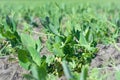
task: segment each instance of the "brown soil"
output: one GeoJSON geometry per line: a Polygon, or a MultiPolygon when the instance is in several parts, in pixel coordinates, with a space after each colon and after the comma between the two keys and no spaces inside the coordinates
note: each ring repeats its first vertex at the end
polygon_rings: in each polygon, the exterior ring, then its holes
{"type": "Polygon", "coordinates": [[[11,60],[13,61],[9,60],[13,58],[15,59],[15,57],[5,56],[4,57],[0,57],[0,80],[23,80],[23,74],[27,74],[29,72],[25,70],[20,67],[17,60],[11,60]]]}
{"type": "MultiPolygon", "coordinates": [[[[119,70],[120,70],[120,52],[112,45],[105,46],[105,45],[100,44],[98,45],[99,51],[100,52],[98,52],[96,57],[92,60],[91,64],[90,71],[94,68],[100,69],[99,70],[100,75],[101,73],[101,76],[99,75],[99,77],[102,77],[104,75],[105,75],[107,76],[103,79],[101,80],[116,80],[115,77],[115,72],[119,70]]],[[[117,43],[117,46],[120,47],[120,43],[117,43]]]]}

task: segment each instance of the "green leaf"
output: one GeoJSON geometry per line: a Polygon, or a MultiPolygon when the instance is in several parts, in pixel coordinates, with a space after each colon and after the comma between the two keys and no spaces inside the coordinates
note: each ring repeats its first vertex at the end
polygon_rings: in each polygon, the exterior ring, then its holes
{"type": "Polygon", "coordinates": [[[54,55],[48,55],[46,58],[46,62],[48,65],[48,66],[54,61],[55,57],[54,55]]]}
{"type": "Polygon", "coordinates": [[[25,63],[29,61],[28,59],[28,55],[29,53],[25,50],[19,49],[18,52],[18,57],[21,62],[25,63]]]}
{"type": "Polygon", "coordinates": [[[85,37],[81,32],[80,34],[80,40],[79,38],[80,46],[81,46],[85,47],[87,50],[92,51],[94,48],[90,46],[90,43],[88,43],[85,37]]]}
{"type": "Polygon", "coordinates": [[[86,38],[88,42],[92,43],[93,41],[93,37],[92,30],[88,30],[86,34],[86,38]]]}
{"type": "Polygon", "coordinates": [[[82,47],[83,46],[88,45],[88,44],[84,35],[82,34],[84,33],[80,33],[80,37],[79,41],[82,47]]]}
{"type": "Polygon", "coordinates": [[[35,63],[39,66],[41,65],[41,59],[40,55],[37,51],[37,50],[32,47],[27,47],[27,48],[30,53],[30,55],[35,63]]]}
{"type": "Polygon", "coordinates": [[[73,36],[71,34],[67,36],[65,43],[69,43],[73,40],[73,36]]]}
{"type": "Polygon", "coordinates": [[[51,24],[49,26],[51,31],[53,31],[51,32],[57,35],[60,35],[56,27],[51,24]]]}
{"type": "Polygon", "coordinates": [[[24,68],[28,70],[31,63],[30,62],[28,58],[28,52],[25,50],[20,50],[19,48],[18,53],[18,57],[20,65],[24,68]]]}
{"type": "Polygon", "coordinates": [[[118,71],[115,73],[115,77],[116,79],[114,80],[120,80],[120,71],[118,71]]]}
{"type": "Polygon", "coordinates": [[[41,42],[39,38],[38,40],[36,40],[37,52],[41,52],[40,51],[42,48],[41,42]]]}
{"type": "Polygon", "coordinates": [[[22,42],[26,47],[30,54],[30,55],[35,63],[39,66],[41,65],[41,58],[39,53],[38,52],[41,47],[40,42],[37,41],[38,50],[37,52],[36,45],[36,44],[34,40],[33,41],[33,37],[32,39],[28,34],[21,34],[21,38],[22,42]]]}
{"type": "Polygon", "coordinates": [[[80,76],[80,80],[87,80],[88,72],[88,70],[86,66],[85,65],[82,69],[82,71],[80,76]]]}
{"type": "Polygon", "coordinates": [[[31,65],[31,62],[24,63],[20,61],[19,62],[19,63],[24,69],[29,70],[31,65]]]}
{"type": "Polygon", "coordinates": [[[34,48],[36,48],[35,44],[36,45],[35,40],[33,40],[33,39],[30,35],[22,33],[21,36],[21,40],[24,46],[25,44],[26,47],[30,46],[34,48]]]}
{"type": "Polygon", "coordinates": [[[10,27],[11,31],[14,31],[12,32],[16,31],[16,25],[14,20],[13,19],[13,18],[8,17],[10,16],[6,16],[6,22],[9,27],[10,27]]]}
{"type": "Polygon", "coordinates": [[[62,66],[64,71],[65,77],[66,75],[67,80],[69,80],[73,78],[72,74],[69,69],[67,63],[66,65],[66,61],[62,61],[62,66]]]}
{"type": "Polygon", "coordinates": [[[55,41],[56,43],[60,43],[62,41],[60,37],[56,36],[55,37],[55,41]]]}
{"type": "Polygon", "coordinates": [[[64,54],[62,48],[60,48],[60,44],[59,43],[55,43],[53,46],[53,51],[54,55],[61,57],[65,55],[64,54]]]}
{"type": "Polygon", "coordinates": [[[5,31],[7,32],[2,32],[2,36],[6,37],[8,39],[12,39],[16,38],[14,34],[15,33],[13,33],[9,31],[5,31]]]}
{"type": "Polygon", "coordinates": [[[34,64],[32,65],[31,69],[33,77],[34,77],[38,80],[46,80],[47,74],[46,68],[46,64],[44,62],[40,67],[34,64]]]}

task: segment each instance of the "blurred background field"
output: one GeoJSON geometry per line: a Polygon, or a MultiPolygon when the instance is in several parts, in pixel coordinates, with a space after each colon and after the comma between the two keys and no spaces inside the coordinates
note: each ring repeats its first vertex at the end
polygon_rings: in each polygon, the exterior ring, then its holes
{"type": "Polygon", "coordinates": [[[56,2],[60,4],[63,3],[72,4],[70,3],[74,4],[72,3],[78,3],[76,4],[80,3],[78,4],[87,3],[99,4],[104,5],[108,5],[112,3],[118,5],[119,7],[120,0],[0,0],[0,5],[5,5],[3,4],[10,5],[14,5],[19,6],[20,5],[33,6],[38,6],[43,5],[50,2],[54,2],[52,3],[56,2]]]}

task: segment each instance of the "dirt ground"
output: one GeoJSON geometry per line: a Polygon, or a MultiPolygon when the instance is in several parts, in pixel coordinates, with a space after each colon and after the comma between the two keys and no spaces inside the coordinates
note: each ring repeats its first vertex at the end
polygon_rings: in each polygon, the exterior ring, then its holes
{"type": "MultiPolygon", "coordinates": [[[[101,77],[105,75],[107,76],[102,80],[116,80],[115,77],[115,72],[119,70],[120,70],[120,53],[113,45],[109,45],[105,46],[105,45],[100,44],[97,46],[99,49],[99,53],[98,51],[97,55],[92,61],[90,65],[90,70],[92,70],[94,68],[98,68],[99,69],[99,73],[102,74],[98,76],[101,77]]],[[[120,43],[117,43],[117,45],[120,49],[120,43]]]]}
{"type": "MultiPolygon", "coordinates": [[[[114,74],[116,70],[116,69],[120,69],[120,53],[114,46],[110,45],[107,46],[100,44],[97,46],[99,48],[99,52],[98,52],[96,57],[92,60],[90,70],[94,68],[99,68],[101,72],[103,75],[109,73],[111,73],[111,75],[110,75],[106,78],[104,79],[107,80],[115,80],[114,74]]],[[[9,61],[10,56],[3,56],[5,57],[0,57],[0,80],[23,80],[23,79],[22,75],[28,72],[26,71],[20,67],[17,61],[9,61]]],[[[120,43],[118,43],[117,44],[120,48],[120,43]]],[[[62,80],[64,79],[59,79],[62,80]]]]}
{"type": "Polygon", "coordinates": [[[15,57],[7,56],[3,56],[5,57],[0,57],[0,80],[23,80],[23,74],[29,73],[23,69],[19,66],[18,61],[14,60],[9,60],[13,58],[15,59],[15,57]]]}

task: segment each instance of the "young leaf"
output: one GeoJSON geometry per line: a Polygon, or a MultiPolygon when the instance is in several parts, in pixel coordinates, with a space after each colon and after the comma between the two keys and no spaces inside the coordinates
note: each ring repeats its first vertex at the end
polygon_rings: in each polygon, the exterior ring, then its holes
{"type": "Polygon", "coordinates": [[[53,31],[51,32],[57,35],[60,35],[56,27],[51,24],[49,26],[51,31],[53,31]]]}
{"type": "Polygon", "coordinates": [[[73,36],[72,35],[68,35],[66,39],[65,43],[69,43],[73,40],[73,36]]]}
{"type": "Polygon", "coordinates": [[[87,80],[88,70],[86,66],[85,65],[82,69],[81,75],[80,76],[80,80],[87,80]]]}
{"type": "Polygon", "coordinates": [[[88,44],[84,35],[82,34],[84,33],[80,33],[80,37],[79,41],[82,47],[83,46],[88,45],[88,44]]]}
{"type": "Polygon", "coordinates": [[[21,40],[24,46],[28,47],[29,46],[34,47],[32,48],[36,48],[35,44],[36,44],[32,37],[30,35],[22,33],[21,36],[21,40]]]}
{"type": "Polygon", "coordinates": [[[72,74],[69,69],[67,63],[66,65],[66,61],[62,61],[62,65],[65,75],[67,79],[68,80],[72,79],[73,78],[72,74]]]}
{"type": "Polygon", "coordinates": [[[14,18],[10,18],[7,14],[6,18],[6,22],[9,27],[10,27],[11,31],[14,31],[12,32],[16,31],[16,25],[13,19],[14,18]]]}
{"type": "Polygon", "coordinates": [[[58,43],[56,43],[52,46],[54,47],[53,50],[54,55],[61,57],[65,55],[64,54],[62,48],[60,48],[60,44],[58,43]]]}
{"type": "Polygon", "coordinates": [[[37,41],[36,39],[36,46],[37,52],[41,52],[39,51],[41,50],[43,46],[42,47],[41,42],[39,38],[37,41]]]}
{"type": "Polygon", "coordinates": [[[24,68],[28,70],[29,70],[29,67],[31,64],[28,57],[29,57],[28,54],[29,53],[25,50],[23,50],[19,49],[18,52],[18,57],[20,65],[24,68]]]}
{"type": "Polygon", "coordinates": [[[46,64],[43,63],[40,67],[34,64],[31,66],[31,69],[33,77],[34,77],[38,80],[46,80],[47,74],[46,68],[46,64]]]}
{"type": "Polygon", "coordinates": [[[33,47],[27,47],[27,48],[30,53],[30,55],[35,63],[39,66],[41,65],[41,58],[38,52],[37,53],[37,49],[36,51],[33,47]]]}

